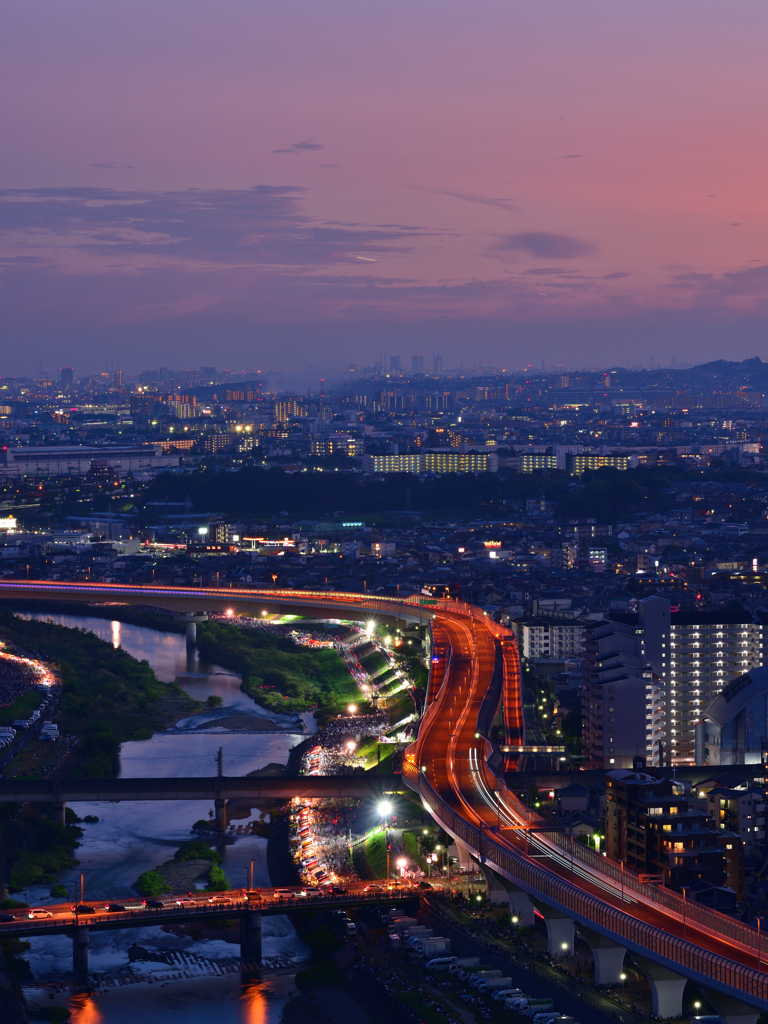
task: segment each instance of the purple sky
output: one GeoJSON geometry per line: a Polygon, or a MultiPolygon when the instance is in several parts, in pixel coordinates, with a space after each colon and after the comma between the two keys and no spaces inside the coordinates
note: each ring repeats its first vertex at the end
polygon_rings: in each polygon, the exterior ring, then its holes
{"type": "Polygon", "coordinates": [[[30,0],[4,6],[0,36],[0,304],[1,372],[29,373],[71,363],[81,374],[119,363],[129,370],[156,365],[270,368],[375,361],[380,350],[404,356],[441,350],[446,364],[625,364],[768,356],[768,62],[765,58],[768,17],[766,0],[743,0],[735,7],[718,0],[478,0],[389,0],[385,3],[236,0],[134,0],[122,5],[93,0],[30,0]]]}

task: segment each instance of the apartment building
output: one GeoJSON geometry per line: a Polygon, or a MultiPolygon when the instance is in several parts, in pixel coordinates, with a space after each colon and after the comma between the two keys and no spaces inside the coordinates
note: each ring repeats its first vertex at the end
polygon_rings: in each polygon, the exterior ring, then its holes
{"type": "Polygon", "coordinates": [[[714,886],[728,886],[741,898],[744,886],[744,852],[739,837],[731,831],[724,832],[716,828],[712,819],[703,811],[691,809],[682,784],[666,778],[657,778],[650,774],[615,770],[608,773],[606,779],[606,855],[616,861],[624,861],[633,871],[663,876],[666,885],[673,888],[704,882],[714,886]]]}
{"type": "Polygon", "coordinates": [[[764,844],[766,835],[766,800],[764,791],[755,788],[733,789],[722,787],[715,787],[707,793],[707,811],[717,828],[735,833],[740,837],[745,853],[749,854],[755,846],[764,844]]]}
{"type": "Polygon", "coordinates": [[[586,768],[632,768],[635,757],[643,757],[648,764],[658,764],[664,736],[664,706],[662,682],[647,664],[643,655],[642,640],[635,628],[627,624],[603,620],[586,631],[582,694],[583,728],[583,749],[586,768]]]}
{"type": "Polygon", "coordinates": [[[521,650],[524,658],[529,659],[543,658],[562,659],[579,659],[583,657],[586,628],[583,623],[543,617],[535,617],[528,619],[520,620],[517,625],[521,650]]]}
{"type": "MultiPolygon", "coordinates": [[[[607,673],[602,664],[607,661],[615,673],[623,652],[632,647],[631,655],[643,669],[649,669],[660,682],[664,714],[664,728],[659,736],[654,735],[655,742],[662,741],[666,759],[675,764],[697,764],[697,724],[701,722],[707,709],[730,682],[762,664],[764,625],[748,613],[721,609],[714,612],[672,613],[669,600],[655,595],[640,601],[637,615],[619,614],[593,628],[599,656],[594,662],[597,667],[592,674],[592,690],[607,673]],[[636,640],[635,646],[626,639],[617,649],[611,662],[610,636],[619,632],[636,640]]],[[[650,763],[657,763],[659,754],[658,746],[650,763]]],[[[588,653],[591,648],[589,634],[584,645],[588,653]]],[[[626,669],[633,669],[635,662],[630,660],[626,669]]],[[[648,718],[645,725],[651,733],[651,722],[648,718]]],[[[765,722],[759,725],[765,735],[765,722]]]]}

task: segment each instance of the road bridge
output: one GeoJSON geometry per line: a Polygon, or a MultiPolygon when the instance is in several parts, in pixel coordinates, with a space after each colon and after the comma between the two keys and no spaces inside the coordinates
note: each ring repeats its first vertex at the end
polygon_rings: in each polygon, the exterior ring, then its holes
{"type": "Polygon", "coordinates": [[[240,923],[240,952],[243,959],[257,965],[261,962],[261,920],[263,916],[277,915],[310,907],[317,909],[346,909],[363,905],[411,901],[419,898],[418,891],[402,886],[357,885],[337,894],[327,892],[322,895],[301,895],[301,889],[284,896],[289,890],[263,889],[259,901],[248,901],[245,890],[236,890],[225,893],[196,893],[179,897],[166,896],[159,900],[161,907],[110,911],[104,901],[88,901],[85,905],[93,908],[94,913],[74,913],[71,905],[48,905],[41,911],[51,916],[33,919],[23,916],[12,922],[0,924],[0,938],[28,939],[45,935],[70,935],[73,943],[73,966],[76,974],[85,975],[88,969],[89,940],[91,932],[172,924],[183,924],[237,918],[240,923]]]}
{"type": "Polygon", "coordinates": [[[7,581],[0,583],[0,596],[150,605],[189,614],[231,610],[254,616],[276,612],[354,619],[376,618],[394,622],[425,622],[439,639],[438,659],[417,741],[406,752],[402,778],[420,797],[438,823],[483,867],[492,893],[503,896],[522,919],[533,918],[534,907],[545,919],[553,955],[572,950],[575,926],[592,946],[598,979],[605,984],[618,982],[625,956],[629,951],[652,985],[655,1016],[680,1017],[686,979],[700,983],[724,1024],[753,1024],[768,1002],[768,981],[761,935],[748,925],[685,900],[664,886],[644,887],[635,875],[585,850],[563,847],[564,837],[536,832],[527,837],[530,825],[539,828],[542,822],[509,791],[503,778],[504,754],[489,739],[490,726],[501,706],[506,747],[522,746],[526,739],[518,655],[514,635],[478,609],[461,602],[415,596],[402,600],[333,592],[200,589],[7,581]]]}

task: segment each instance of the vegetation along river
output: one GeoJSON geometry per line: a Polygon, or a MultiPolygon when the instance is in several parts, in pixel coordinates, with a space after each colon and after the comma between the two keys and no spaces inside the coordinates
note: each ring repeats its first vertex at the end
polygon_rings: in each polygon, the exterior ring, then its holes
{"type": "MultiPolygon", "coordinates": [[[[224,774],[241,776],[272,763],[286,763],[290,749],[315,727],[311,715],[281,715],[263,709],[240,689],[241,677],[232,671],[200,661],[195,652],[187,652],[185,636],[89,616],[48,613],[19,613],[67,626],[85,628],[140,660],[147,660],[160,680],[179,683],[195,700],[221,697],[221,706],[176,722],[176,726],[142,741],[123,743],[120,760],[121,777],[177,776],[210,776],[216,773],[216,754],[222,747],[224,774]],[[234,717],[252,716],[255,731],[230,728],[234,717]]],[[[292,985],[291,978],[281,974],[263,982],[249,981],[239,974],[211,978],[209,962],[238,956],[239,946],[209,935],[180,937],[155,927],[92,934],[88,967],[93,972],[117,972],[129,965],[129,948],[137,944],[157,957],[172,951],[182,954],[190,972],[201,972],[194,980],[125,986],[92,996],[61,996],[55,1001],[70,1008],[73,1024],[122,1024],[129,1021],[199,1024],[215,1019],[220,1024],[272,1024],[277,1021],[292,985]]],[[[72,805],[79,817],[98,816],[98,823],[85,824],[82,844],[75,854],[81,865],[59,874],[71,892],[84,871],[86,900],[120,899],[135,895],[131,887],[140,874],[170,859],[180,844],[190,839],[190,827],[196,820],[208,818],[213,809],[205,802],[146,802],[138,803],[85,803],[72,805]]],[[[233,885],[242,885],[252,859],[256,884],[267,885],[266,839],[248,835],[220,848],[222,867],[233,885]]],[[[42,982],[60,977],[71,968],[72,942],[66,937],[35,939],[27,957],[36,979],[42,982]]],[[[305,950],[286,917],[264,919],[263,956],[275,964],[299,962],[305,950]]],[[[50,885],[29,889],[29,904],[39,907],[49,900],[50,885]]],[[[50,1004],[48,991],[26,989],[29,1005],[50,1004]]],[[[169,967],[159,961],[140,964],[150,972],[168,973],[169,967]]],[[[259,809],[254,809],[237,824],[259,819],[259,809]]]]}

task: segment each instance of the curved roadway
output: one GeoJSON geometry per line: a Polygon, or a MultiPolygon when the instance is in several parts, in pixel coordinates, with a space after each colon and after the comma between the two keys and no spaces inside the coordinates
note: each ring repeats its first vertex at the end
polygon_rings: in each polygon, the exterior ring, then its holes
{"type": "Polygon", "coordinates": [[[488,694],[503,701],[507,739],[523,741],[523,713],[516,646],[509,631],[488,619],[480,610],[459,602],[427,600],[417,595],[404,601],[333,592],[233,590],[44,583],[0,582],[0,595],[153,605],[183,611],[233,609],[253,612],[255,607],[342,612],[350,619],[376,615],[398,620],[431,619],[450,648],[447,656],[441,653],[441,682],[424,715],[417,740],[408,750],[404,766],[405,780],[418,791],[440,823],[482,858],[507,867],[501,870],[535,892],[548,891],[553,906],[567,906],[576,922],[581,919],[624,941],[629,946],[721,990],[744,993],[753,1002],[768,1003],[768,976],[765,972],[765,955],[755,931],[713,911],[703,915],[707,920],[684,921],[679,909],[660,906],[635,883],[627,888],[608,871],[570,854],[541,833],[527,833],[526,825],[536,824],[531,813],[507,789],[503,779],[488,766],[494,750],[482,729],[489,724],[488,694]],[[530,844],[537,848],[537,857],[531,855],[530,844]]]}

